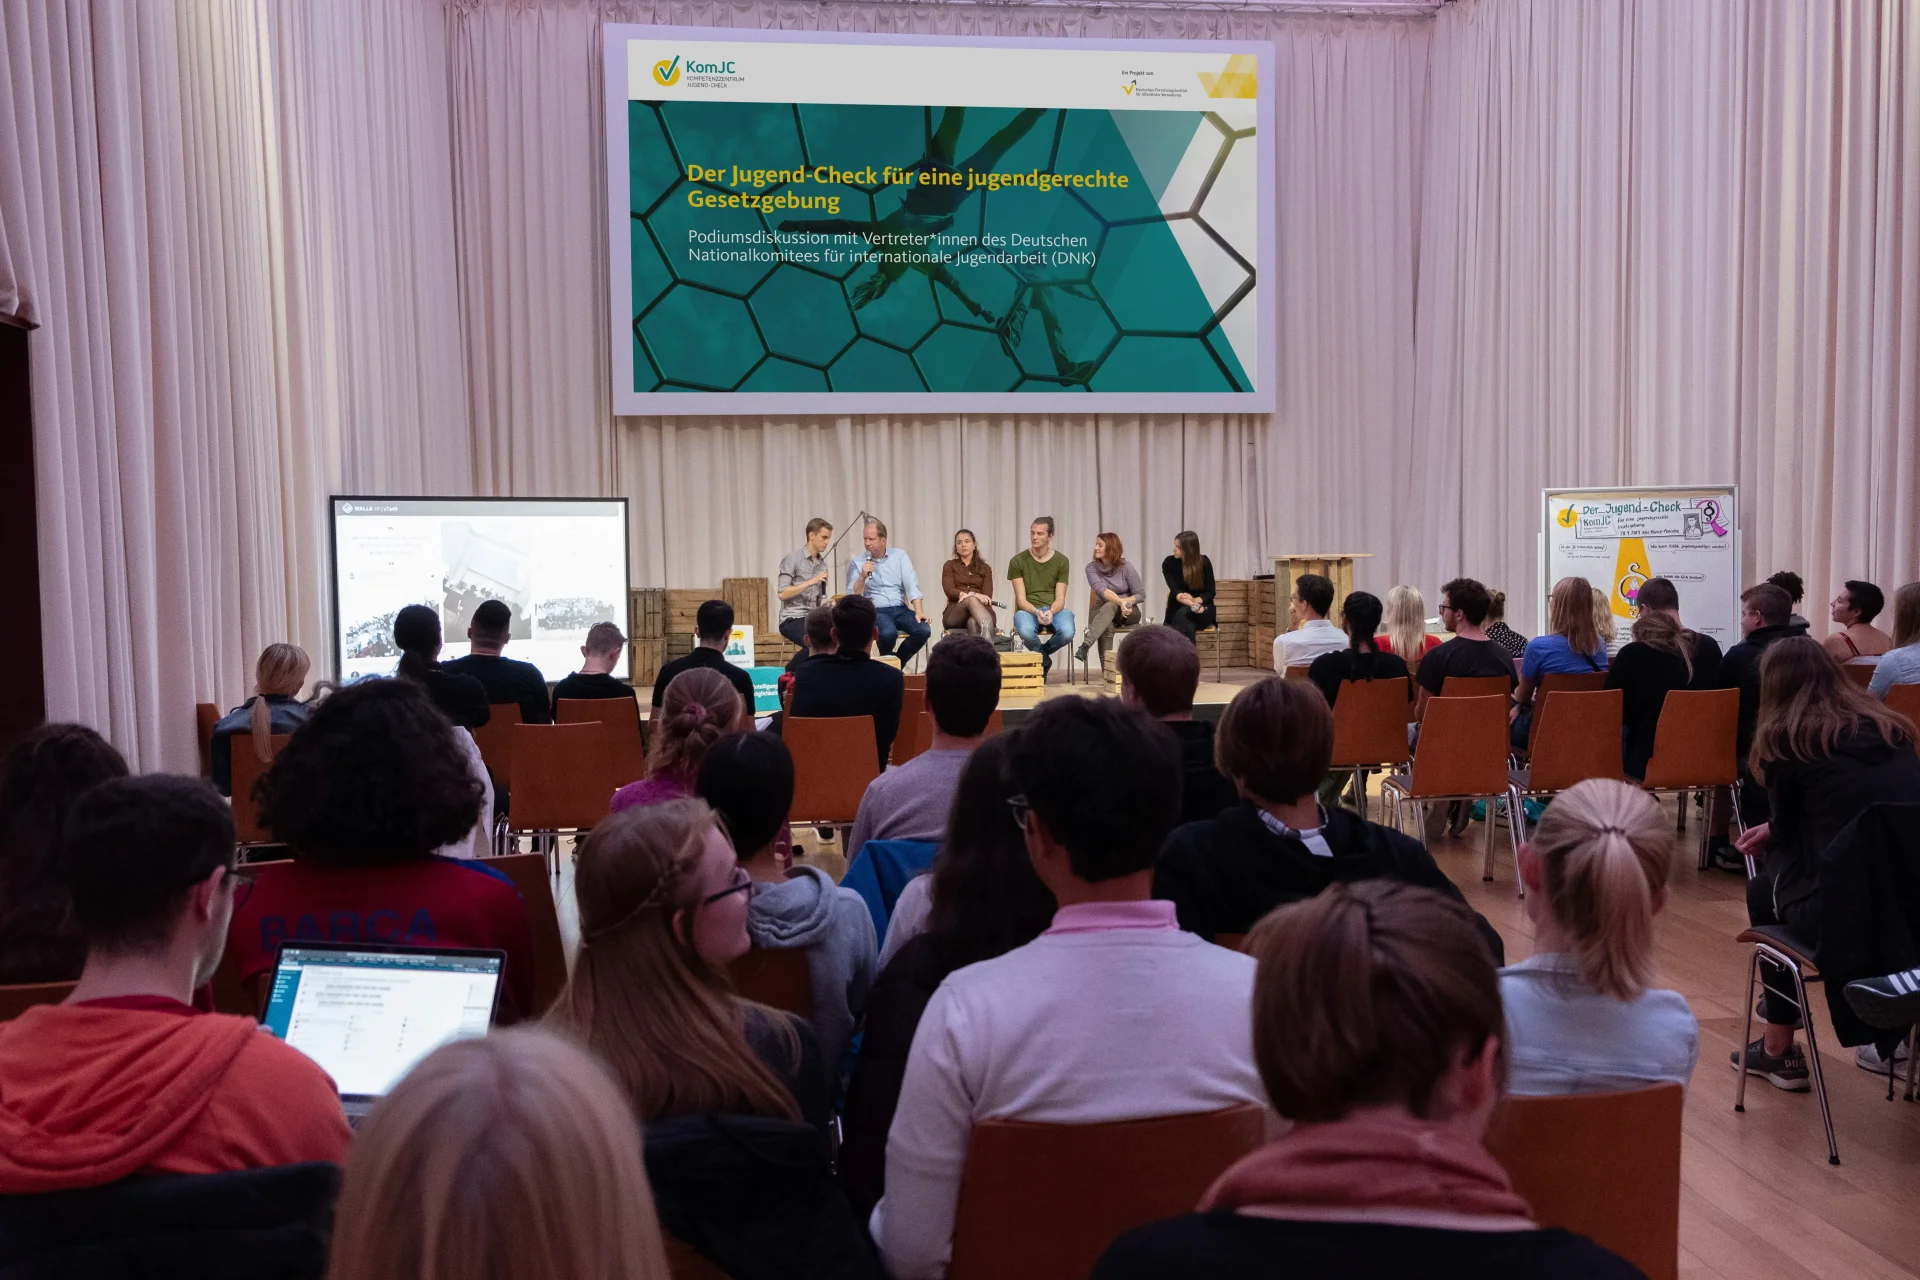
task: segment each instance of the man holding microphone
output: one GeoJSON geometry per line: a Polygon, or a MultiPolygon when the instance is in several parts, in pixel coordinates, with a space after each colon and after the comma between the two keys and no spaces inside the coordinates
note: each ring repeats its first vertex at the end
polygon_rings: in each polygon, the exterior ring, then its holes
{"type": "Polygon", "coordinates": [[[833,533],[833,526],[823,518],[815,517],[806,524],[806,545],[786,555],[779,565],[776,587],[780,605],[777,627],[780,634],[798,647],[804,648],[805,620],[811,609],[825,603],[825,587],[830,577],[824,558],[833,533]]]}
{"type": "Polygon", "coordinates": [[[880,654],[894,654],[904,666],[927,642],[932,631],[923,614],[921,591],[914,569],[906,551],[888,548],[886,525],[878,519],[869,518],[862,531],[866,557],[849,562],[847,573],[847,594],[867,596],[875,606],[875,634],[880,654]],[[905,639],[895,654],[895,641],[904,633],[905,639]]]}

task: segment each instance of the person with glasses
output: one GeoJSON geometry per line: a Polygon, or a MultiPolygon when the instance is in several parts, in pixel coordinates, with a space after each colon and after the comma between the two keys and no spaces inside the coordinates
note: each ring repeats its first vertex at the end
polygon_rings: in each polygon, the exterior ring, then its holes
{"type": "Polygon", "coordinates": [[[220,963],[241,879],[235,875],[236,845],[230,809],[210,783],[184,777],[151,775],[104,780],[76,800],[59,840],[75,926],[87,950],[84,969],[66,1002],[32,1007],[0,1027],[0,1198],[101,1187],[140,1175],[221,1173],[309,1162],[344,1163],[351,1139],[334,1084],[313,1061],[274,1037],[260,1034],[254,1019],[199,1011],[192,1001],[220,963]]]}
{"type": "Polygon", "coordinates": [[[437,856],[434,851],[475,826],[485,791],[453,746],[456,730],[411,681],[378,679],[349,686],[322,700],[264,777],[258,794],[261,822],[276,840],[291,847],[292,860],[260,869],[258,886],[234,914],[228,941],[243,983],[266,981],[281,943],[305,939],[503,949],[508,954],[499,1017],[507,1022],[534,1015],[532,946],[526,907],[510,880],[483,862],[437,856]]]}
{"type": "Polygon", "coordinates": [[[1448,675],[1468,677],[1504,676],[1511,685],[1517,678],[1516,666],[1500,644],[1488,638],[1484,625],[1490,606],[1489,592],[1479,581],[1468,578],[1456,578],[1443,586],[1438,611],[1444,629],[1454,637],[1438,646],[1420,662],[1415,678],[1417,686],[1416,720],[1423,719],[1430,699],[1441,695],[1448,675]]]}

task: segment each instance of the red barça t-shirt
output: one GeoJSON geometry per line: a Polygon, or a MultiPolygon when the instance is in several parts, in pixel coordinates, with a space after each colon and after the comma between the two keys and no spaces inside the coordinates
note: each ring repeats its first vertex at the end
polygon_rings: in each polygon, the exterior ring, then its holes
{"type": "Polygon", "coordinates": [[[532,949],[526,909],[519,892],[505,875],[478,862],[431,856],[390,865],[347,867],[325,865],[302,859],[260,869],[255,887],[233,914],[227,945],[244,981],[272,969],[282,942],[307,941],[392,943],[415,946],[500,949],[506,952],[505,981],[500,1007],[501,1021],[513,1021],[532,1006],[532,949]]]}

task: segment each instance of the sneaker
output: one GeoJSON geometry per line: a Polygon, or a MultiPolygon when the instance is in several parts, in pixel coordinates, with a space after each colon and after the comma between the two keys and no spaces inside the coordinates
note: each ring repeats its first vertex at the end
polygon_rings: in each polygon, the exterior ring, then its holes
{"type": "MultiPolygon", "coordinates": [[[[1796,1042],[1784,1054],[1777,1056],[1767,1054],[1764,1050],[1764,1040],[1756,1040],[1748,1046],[1746,1054],[1746,1074],[1763,1077],[1777,1088],[1793,1092],[1804,1092],[1810,1089],[1810,1075],[1804,1051],[1796,1042]]],[[[1741,1052],[1735,1051],[1730,1054],[1730,1063],[1737,1072],[1741,1066],[1741,1052]]]]}
{"type": "Polygon", "coordinates": [[[1844,992],[1849,1004],[1862,1020],[1879,1027],[1898,1027],[1920,1021],[1920,968],[1898,973],[1850,982],[1845,985],[1844,992]]]}
{"type": "Polygon", "coordinates": [[[1746,863],[1744,857],[1732,843],[1722,842],[1712,845],[1709,851],[1709,868],[1735,873],[1745,877],[1746,873],[1746,863]]]}
{"type": "Polygon", "coordinates": [[[1900,1068],[1905,1066],[1908,1060],[1907,1045],[1903,1039],[1897,1046],[1890,1061],[1882,1056],[1875,1045],[1867,1044],[1859,1046],[1856,1051],[1856,1065],[1861,1069],[1883,1075],[1887,1074],[1890,1068],[1900,1068]]]}

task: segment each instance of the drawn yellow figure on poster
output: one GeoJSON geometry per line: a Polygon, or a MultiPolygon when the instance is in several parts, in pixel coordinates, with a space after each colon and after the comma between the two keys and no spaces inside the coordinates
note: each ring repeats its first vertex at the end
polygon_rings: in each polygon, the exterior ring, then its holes
{"type": "Polygon", "coordinates": [[[1630,619],[1634,617],[1637,598],[1640,587],[1652,575],[1649,558],[1643,538],[1619,538],[1610,601],[1611,611],[1615,616],[1630,619]]]}

